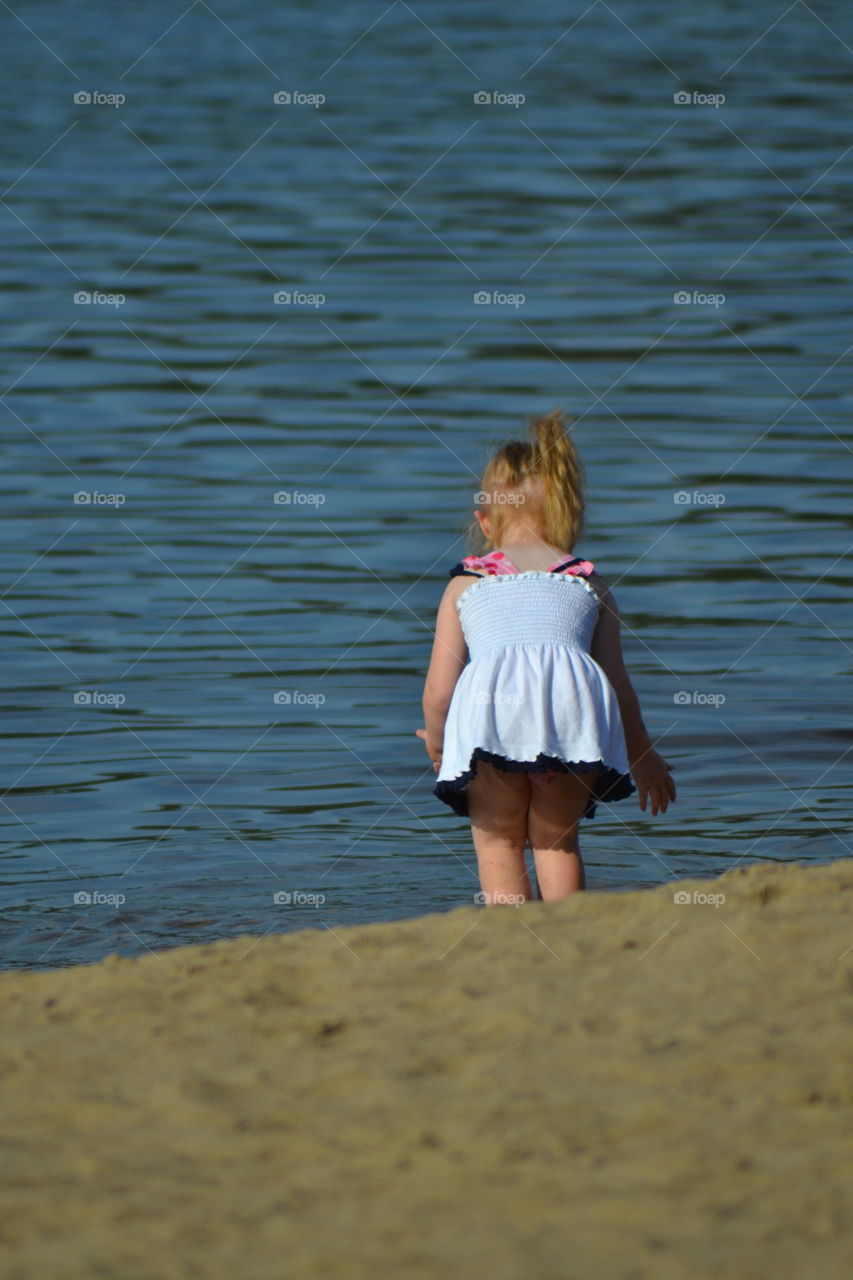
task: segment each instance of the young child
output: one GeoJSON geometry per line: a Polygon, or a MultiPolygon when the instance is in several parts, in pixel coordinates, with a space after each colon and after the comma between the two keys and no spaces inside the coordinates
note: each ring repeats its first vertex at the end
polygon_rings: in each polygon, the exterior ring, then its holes
{"type": "Polygon", "coordinates": [[[530,843],[541,899],[556,899],[586,887],[577,833],[581,816],[594,817],[597,800],[617,801],[633,793],[632,774],[642,810],[664,813],[676,794],[668,763],[654,749],[622,658],[619,617],[614,597],[591,562],[571,555],[583,523],[582,468],[562,415],[556,411],[532,423],[532,443],[512,441],[501,447],[486,466],[475,516],[487,554],[467,556],[453,567],[437,615],[433,649],[422,698],[426,729],[417,730],[439,776],[433,792],[459,815],[470,817],[482,893],[486,903],[529,901],[532,895],[524,851],[530,843]]]}

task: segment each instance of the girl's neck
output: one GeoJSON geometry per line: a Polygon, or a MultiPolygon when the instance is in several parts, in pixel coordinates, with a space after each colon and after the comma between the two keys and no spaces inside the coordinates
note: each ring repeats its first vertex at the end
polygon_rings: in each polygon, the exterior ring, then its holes
{"type": "Polygon", "coordinates": [[[527,535],[514,537],[510,534],[501,540],[500,547],[510,555],[514,552],[534,557],[540,555],[553,553],[558,554],[567,554],[564,548],[556,547],[539,537],[527,535]]]}
{"type": "Polygon", "coordinates": [[[502,538],[499,549],[505,553],[519,571],[531,570],[543,570],[549,568],[560,558],[571,554],[563,548],[556,547],[541,539],[528,537],[524,538],[502,538]]]}

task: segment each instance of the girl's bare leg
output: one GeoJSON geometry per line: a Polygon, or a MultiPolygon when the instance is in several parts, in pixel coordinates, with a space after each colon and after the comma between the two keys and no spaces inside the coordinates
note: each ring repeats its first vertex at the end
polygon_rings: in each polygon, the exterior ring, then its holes
{"type": "Polygon", "coordinates": [[[558,899],[585,888],[584,868],[579,848],[579,822],[587,802],[590,783],[580,774],[557,773],[549,783],[541,775],[531,775],[531,784],[527,831],[533,854],[540,893],[543,901],[558,899]]]}
{"type": "Polygon", "coordinates": [[[476,774],[467,787],[472,836],[477,856],[481,889],[488,905],[513,904],[531,900],[532,892],[524,857],[527,841],[528,807],[530,796],[530,784],[526,774],[503,771],[488,763],[479,760],[476,774]]]}

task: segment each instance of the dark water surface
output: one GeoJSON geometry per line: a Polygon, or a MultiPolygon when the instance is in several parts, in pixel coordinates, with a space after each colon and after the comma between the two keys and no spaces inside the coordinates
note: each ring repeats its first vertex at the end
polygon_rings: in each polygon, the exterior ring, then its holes
{"type": "Polygon", "coordinates": [[[628,660],[649,726],[678,772],[679,804],[656,822],[625,801],[585,825],[589,886],[621,890],[756,862],[820,862],[850,854],[849,592],[853,242],[849,176],[853,17],[843,4],[678,7],[621,0],[608,4],[307,3],[246,7],[230,2],[188,7],[33,4],[3,22],[2,399],[2,964],[42,968],[235,935],[419,915],[470,902],[478,886],[468,827],[431,796],[433,776],[415,731],[435,607],[451,564],[466,550],[465,529],[487,451],[559,401],[573,414],[589,480],[589,525],[580,550],[617,584],[628,660]],[[124,94],[125,103],[74,102],[77,93],[124,94]],[[74,301],[78,290],[124,296],[120,303],[74,301]],[[275,892],[325,896],[276,904],[275,892]],[[78,893],[125,899],[74,902],[78,893]]]}

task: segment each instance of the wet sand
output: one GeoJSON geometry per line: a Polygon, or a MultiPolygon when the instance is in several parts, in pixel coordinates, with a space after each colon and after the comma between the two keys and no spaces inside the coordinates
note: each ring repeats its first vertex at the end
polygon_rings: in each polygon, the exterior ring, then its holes
{"type": "Polygon", "coordinates": [[[714,1276],[742,1280],[847,1280],[851,1252],[853,927],[853,859],[824,866],[755,866],[642,892],[581,894],[558,903],[451,912],[402,923],[244,938],[57,971],[0,974],[3,1086],[0,1263],[5,1280],[69,1277],[376,1280],[411,1276],[503,1280],[635,1280],[714,1276]],[[673,902],[674,892],[725,895],[725,902],[673,902]]]}

